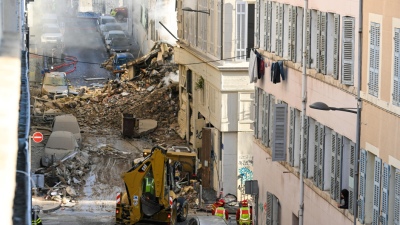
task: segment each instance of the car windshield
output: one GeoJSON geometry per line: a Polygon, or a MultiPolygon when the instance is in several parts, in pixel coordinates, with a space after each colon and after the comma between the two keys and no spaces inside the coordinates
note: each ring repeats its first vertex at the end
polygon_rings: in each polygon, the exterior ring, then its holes
{"type": "Polygon", "coordinates": [[[117,22],[114,20],[116,19],[110,18],[106,18],[102,19],[102,24],[113,23],[117,22]]]}
{"type": "Polygon", "coordinates": [[[121,38],[127,37],[124,35],[126,34],[121,33],[111,34],[113,33],[110,34],[109,32],[108,39],[121,38]]]}
{"type": "Polygon", "coordinates": [[[130,44],[129,40],[125,38],[115,38],[111,41],[111,45],[114,46],[126,46],[130,44]]]}
{"type": "Polygon", "coordinates": [[[57,75],[59,76],[45,76],[43,83],[44,85],[61,86],[67,86],[67,84],[65,78],[63,76],[57,75]]]}
{"type": "Polygon", "coordinates": [[[104,27],[104,31],[118,30],[122,30],[122,27],[118,25],[110,24],[109,24],[104,27]]]}
{"type": "Polygon", "coordinates": [[[58,27],[46,26],[43,28],[43,33],[60,33],[60,31],[58,27]]]}

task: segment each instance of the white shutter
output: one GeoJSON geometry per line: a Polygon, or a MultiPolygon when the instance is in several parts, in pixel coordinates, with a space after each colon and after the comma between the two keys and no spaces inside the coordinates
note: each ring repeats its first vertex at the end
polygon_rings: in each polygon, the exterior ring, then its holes
{"type": "Polygon", "coordinates": [[[318,158],[319,156],[318,163],[319,161],[318,170],[319,175],[318,178],[319,178],[318,182],[318,186],[322,191],[324,187],[324,158],[325,140],[325,126],[321,124],[320,123],[319,134],[319,149],[318,158]]]}
{"type": "Polygon", "coordinates": [[[290,107],[290,116],[289,127],[290,125],[289,132],[289,149],[288,147],[289,154],[289,159],[288,159],[290,166],[293,166],[294,164],[294,151],[295,143],[294,145],[295,139],[295,112],[294,108],[290,107]]]}
{"type": "Polygon", "coordinates": [[[320,54],[319,63],[319,67],[320,73],[326,74],[326,53],[327,35],[327,13],[325,12],[321,12],[320,31],[320,41],[319,50],[320,54]]]}
{"type": "Polygon", "coordinates": [[[274,137],[273,139],[274,131],[274,123],[271,121],[274,121],[275,115],[274,109],[275,107],[275,98],[273,95],[269,95],[269,109],[268,114],[269,112],[268,118],[269,124],[269,128],[268,132],[269,136],[268,141],[268,147],[272,147],[274,144],[274,137]]]}
{"type": "Polygon", "coordinates": [[[267,192],[267,198],[266,203],[267,201],[266,216],[266,225],[272,225],[273,218],[272,220],[273,212],[273,195],[271,193],[267,192]]]}
{"type": "Polygon", "coordinates": [[[275,115],[274,126],[274,141],[272,151],[272,161],[285,161],[286,159],[286,138],[287,116],[287,105],[285,104],[276,104],[274,108],[275,115]]]}
{"type": "Polygon", "coordinates": [[[291,50],[292,48],[291,55],[291,59],[294,63],[296,60],[296,49],[297,31],[297,7],[292,7],[292,28],[291,32],[292,34],[290,42],[291,42],[291,50]]]}
{"type": "Polygon", "coordinates": [[[319,155],[318,157],[319,149],[319,123],[317,122],[315,122],[314,129],[314,161],[313,168],[314,166],[313,182],[317,187],[318,185],[318,161],[319,155]]]}
{"type": "Polygon", "coordinates": [[[349,194],[348,209],[350,214],[354,215],[354,208],[355,210],[354,203],[354,188],[353,188],[355,163],[355,145],[352,141],[350,144],[350,162],[349,181],[349,194]]]}
{"type": "Polygon", "coordinates": [[[336,194],[336,190],[335,186],[336,180],[336,175],[335,173],[336,169],[336,164],[337,146],[337,136],[336,132],[332,131],[331,136],[331,164],[330,189],[330,194],[331,198],[336,200],[337,195],[336,194]]]}
{"type": "Polygon", "coordinates": [[[339,52],[340,34],[340,18],[339,14],[334,14],[334,38],[333,65],[333,75],[334,79],[338,79],[339,71],[339,52]]]}
{"type": "Polygon", "coordinates": [[[317,68],[315,68],[317,72],[320,72],[320,48],[321,42],[320,44],[321,38],[321,12],[319,11],[317,11],[317,27],[316,36],[317,34],[316,43],[317,48],[316,53],[316,59],[315,57],[316,63],[315,62],[316,67],[317,68]]]}
{"type": "Polygon", "coordinates": [[[283,33],[284,29],[283,28],[284,12],[284,5],[282,4],[278,4],[280,5],[279,10],[279,44],[278,55],[282,57],[283,55],[283,33]]]}
{"type": "Polygon", "coordinates": [[[369,94],[374,95],[372,96],[378,97],[379,87],[379,59],[380,51],[379,53],[380,47],[380,24],[371,22],[370,33],[370,48],[369,69],[369,84],[368,82],[369,90],[369,94]]]}
{"type": "Polygon", "coordinates": [[[389,196],[390,176],[390,165],[389,165],[385,163],[383,164],[382,183],[382,205],[381,224],[384,225],[388,225],[389,204],[389,196]]]}
{"type": "Polygon", "coordinates": [[[271,40],[272,18],[272,9],[273,11],[272,3],[271,1],[267,1],[267,22],[266,29],[267,27],[265,34],[266,32],[266,44],[265,42],[266,50],[269,52],[271,52],[271,40]]]}
{"type": "Polygon", "coordinates": [[[341,179],[342,177],[342,165],[343,147],[343,139],[342,135],[338,134],[337,137],[336,160],[335,177],[336,175],[335,182],[335,189],[336,193],[335,194],[337,203],[338,202],[340,202],[340,198],[342,187],[341,179]]]}
{"type": "Polygon", "coordinates": [[[275,54],[278,55],[279,55],[280,51],[279,43],[280,29],[279,30],[280,24],[280,3],[276,3],[275,6],[275,38],[275,54]]]}
{"type": "Polygon", "coordinates": [[[400,225],[400,170],[398,169],[396,169],[395,174],[395,182],[394,186],[395,188],[394,192],[395,190],[394,196],[395,194],[394,205],[394,210],[393,214],[394,222],[395,225],[400,225]]]}
{"type": "Polygon", "coordinates": [[[354,33],[355,25],[355,19],[352,17],[343,17],[343,30],[342,53],[342,83],[348,85],[353,85],[354,81],[354,43],[355,37],[354,33]]]}
{"type": "Polygon", "coordinates": [[[260,0],[256,0],[255,9],[255,48],[259,48],[260,46],[260,0]]]}
{"type": "Polygon", "coordinates": [[[393,104],[397,106],[400,106],[400,28],[395,28],[394,33],[394,66],[393,64],[394,70],[393,92],[392,97],[393,95],[393,104]]]}
{"type": "Polygon", "coordinates": [[[263,91],[262,97],[263,95],[263,102],[262,111],[263,109],[262,116],[262,143],[266,146],[268,146],[269,142],[269,105],[270,107],[269,99],[269,95],[264,92],[263,91]]]}
{"type": "Polygon", "coordinates": [[[222,47],[221,38],[223,37],[222,33],[218,33],[221,31],[222,24],[221,23],[221,15],[222,17],[221,10],[221,0],[218,0],[218,9],[217,26],[217,30],[218,34],[216,35],[217,37],[217,56],[221,58],[222,58],[222,47]]]}
{"type": "Polygon", "coordinates": [[[256,87],[255,86],[254,96],[255,94],[254,107],[254,117],[253,122],[254,136],[257,140],[258,138],[259,116],[259,93],[260,89],[256,87]]]}
{"type": "Polygon", "coordinates": [[[309,128],[309,118],[306,116],[305,115],[304,122],[304,134],[302,142],[304,151],[303,152],[304,167],[303,168],[303,176],[307,178],[308,176],[308,146],[309,128]]]}
{"type": "Polygon", "coordinates": [[[374,181],[373,200],[372,225],[379,225],[380,209],[380,205],[381,185],[381,175],[382,161],[380,158],[376,157],[375,156],[374,171],[374,181]]]}
{"type": "Polygon", "coordinates": [[[307,53],[306,62],[306,67],[309,68],[310,68],[311,58],[311,11],[308,9],[307,11],[305,28],[306,30],[306,55],[307,53]]]}
{"type": "Polygon", "coordinates": [[[291,9],[296,7],[295,6],[289,5],[288,8],[288,33],[287,37],[288,51],[288,56],[291,60],[292,58],[292,51],[295,51],[292,48],[292,35],[295,35],[296,37],[296,34],[292,34],[292,25],[293,27],[292,21],[296,16],[297,15],[293,15],[293,10],[291,9]]]}
{"type": "Polygon", "coordinates": [[[367,151],[363,149],[362,149],[360,153],[360,157],[359,166],[360,171],[359,190],[359,201],[358,210],[359,208],[358,217],[361,224],[364,224],[365,218],[365,206],[366,186],[366,179],[367,159],[367,151]]]}
{"type": "Polygon", "coordinates": [[[236,28],[236,58],[238,59],[245,60],[246,58],[246,26],[246,2],[238,1],[236,4],[236,23],[237,21],[236,28]]]}
{"type": "Polygon", "coordinates": [[[269,51],[268,48],[269,44],[267,44],[268,42],[268,37],[267,39],[268,34],[268,30],[270,26],[268,26],[268,24],[269,20],[267,19],[269,15],[268,6],[269,6],[269,2],[264,2],[264,33],[263,31],[264,35],[264,46],[265,50],[269,51]]]}
{"type": "Polygon", "coordinates": [[[209,46],[209,54],[210,52],[213,56],[215,53],[214,45],[215,33],[214,35],[215,29],[215,21],[214,4],[214,0],[210,0],[210,20],[206,22],[210,22],[210,35],[208,40],[209,46]]]}

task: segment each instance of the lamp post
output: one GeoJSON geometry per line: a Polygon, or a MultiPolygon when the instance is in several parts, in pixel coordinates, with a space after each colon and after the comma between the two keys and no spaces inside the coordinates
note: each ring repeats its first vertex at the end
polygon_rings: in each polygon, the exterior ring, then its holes
{"type": "Polygon", "coordinates": [[[360,142],[361,120],[361,99],[357,97],[357,108],[342,108],[330,107],[326,104],[322,102],[316,102],[308,106],[310,107],[310,108],[319,110],[330,111],[328,110],[336,111],[340,111],[352,113],[357,114],[356,129],[356,144],[354,160],[354,174],[353,187],[354,191],[353,200],[353,205],[354,225],[358,224],[357,223],[358,201],[358,179],[359,175],[358,174],[359,164],[358,160],[360,149],[360,142]]]}

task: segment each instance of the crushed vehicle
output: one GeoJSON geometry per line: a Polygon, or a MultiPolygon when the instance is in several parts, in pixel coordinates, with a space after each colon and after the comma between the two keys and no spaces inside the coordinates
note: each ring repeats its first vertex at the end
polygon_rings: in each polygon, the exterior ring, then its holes
{"type": "Polygon", "coordinates": [[[189,208],[188,203],[184,197],[178,197],[174,191],[176,187],[176,180],[175,178],[176,168],[167,155],[167,150],[159,146],[152,148],[149,154],[141,160],[134,164],[130,170],[122,175],[127,192],[119,193],[120,199],[117,203],[116,210],[116,224],[130,224],[159,222],[174,225],[178,222],[186,221],[189,208]]]}
{"type": "Polygon", "coordinates": [[[64,159],[62,158],[68,157],[71,153],[79,151],[79,147],[75,137],[71,132],[65,131],[53,131],[50,135],[47,142],[45,146],[44,155],[40,160],[40,165],[43,167],[47,167],[52,165],[56,162],[64,159]]]}
{"type": "Polygon", "coordinates": [[[41,94],[43,95],[47,95],[52,99],[68,96],[69,92],[69,88],[70,86],[67,80],[65,72],[49,72],[44,74],[42,84],[41,94]]]}
{"type": "Polygon", "coordinates": [[[63,115],[55,116],[54,119],[52,127],[52,131],[66,131],[71,132],[74,136],[78,144],[80,145],[82,141],[82,138],[81,133],[83,133],[83,131],[81,131],[76,117],[70,114],[67,114],[63,115]]]}
{"type": "Polygon", "coordinates": [[[125,38],[115,38],[113,39],[112,39],[108,47],[107,46],[107,51],[112,55],[116,53],[126,52],[130,52],[132,48],[132,45],[129,39],[125,38]]]}
{"type": "Polygon", "coordinates": [[[125,52],[123,53],[117,53],[115,54],[112,62],[113,70],[113,74],[118,77],[123,73],[125,72],[122,68],[123,65],[130,61],[134,60],[134,56],[130,53],[125,52]]]}

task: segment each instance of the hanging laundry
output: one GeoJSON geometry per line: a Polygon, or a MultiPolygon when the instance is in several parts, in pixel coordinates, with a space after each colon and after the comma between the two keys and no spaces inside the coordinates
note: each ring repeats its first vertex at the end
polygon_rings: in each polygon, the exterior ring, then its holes
{"type": "Polygon", "coordinates": [[[278,63],[272,63],[271,66],[271,80],[274,84],[279,83],[280,83],[280,67],[278,63]]]}
{"type": "Polygon", "coordinates": [[[264,58],[261,54],[256,51],[255,52],[257,57],[258,71],[258,79],[260,79],[264,76],[265,72],[264,58]]]}
{"type": "Polygon", "coordinates": [[[280,75],[282,78],[282,80],[286,80],[284,79],[286,78],[284,72],[283,61],[278,61],[279,68],[280,74],[280,75]]]}
{"type": "Polygon", "coordinates": [[[257,78],[258,69],[257,62],[257,57],[254,51],[252,49],[250,52],[250,57],[248,70],[250,81],[250,83],[252,83],[256,82],[257,78]]]}

